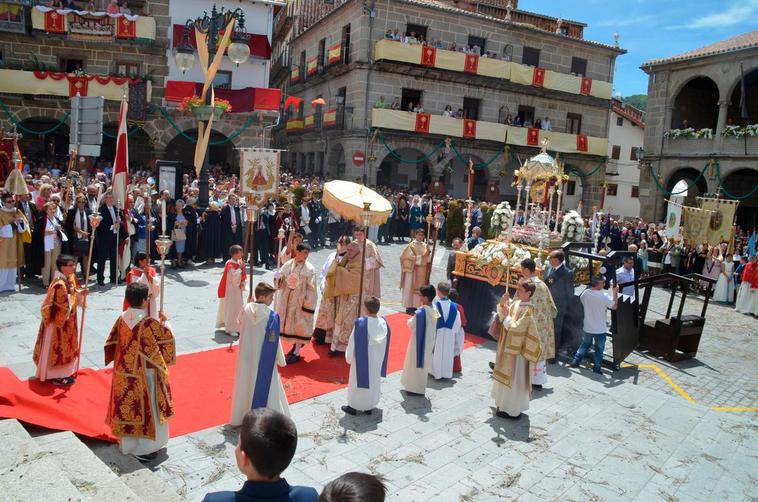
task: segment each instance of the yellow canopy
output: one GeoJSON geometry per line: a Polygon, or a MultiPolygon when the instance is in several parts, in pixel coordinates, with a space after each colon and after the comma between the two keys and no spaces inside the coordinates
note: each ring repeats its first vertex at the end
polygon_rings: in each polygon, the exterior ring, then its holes
{"type": "Polygon", "coordinates": [[[363,224],[364,203],[370,203],[370,217],[369,224],[382,224],[386,222],[392,209],[391,203],[375,191],[363,185],[343,180],[334,180],[324,184],[323,195],[323,202],[326,207],[344,218],[363,224]]]}

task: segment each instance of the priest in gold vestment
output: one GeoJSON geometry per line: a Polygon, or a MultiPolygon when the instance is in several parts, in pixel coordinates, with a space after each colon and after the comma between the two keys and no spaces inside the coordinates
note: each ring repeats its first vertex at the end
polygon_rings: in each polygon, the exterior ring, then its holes
{"type": "Polygon", "coordinates": [[[29,224],[22,211],[16,208],[13,193],[6,192],[2,194],[0,213],[0,291],[14,291],[16,282],[18,268],[24,264],[23,247],[24,242],[31,243],[31,236],[29,224]]]}
{"type": "Polygon", "coordinates": [[[506,293],[505,302],[498,305],[498,314],[501,324],[493,376],[494,381],[491,396],[496,402],[498,417],[516,419],[520,418],[522,412],[528,409],[532,390],[531,385],[533,366],[541,357],[542,347],[534,316],[534,307],[529,303],[537,287],[530,281],[521,280],[516,293],[518,300],[510,304],[506,293]]]}
{"type": "Polygon", "coordinates": [[[420,288],[428,282],[426,278],[428,269],[431,265],[431,250],[429,245],[424,241],[425,237],[425,232],[421,229],[416,229],[414,240],[409,243],[400,255],[401,273],[400,288],[402,291],[402,303],[407,313],[412,314],[421,304],[420,288]]]}
{"type": "Polygon", "coordinates": [[[131,283],[126,288],[126,298],[129,308],[119,316],[105,343],[105,364],[114,363],[110,397],[106,420],[115,436],[119,439],[119,447],[122,453],[134,455],[138,460],[145,462],[155,458],[159,450],[165,446],[169,439],[168,422],[174,413],[168,374],[168,366],[175,364],[175,342],[173,334],[165,325],[165,314],[160,313],[161,321],[157,321],[147,315],[149,289],[145,283],[131,283]]]}
{"type": "Polygon", "coordinates": [[[330,355],[335,356],[341,352],[345,353],[358,313],[358,305],[360,289],[361,262],[362,258],[361,249],[356,240],[347,245],[345,253],[334,260],[327,274],[324,297],[333,298],[335,315],[332,336],[327,335],[326,342],[330,344],[330,355]]]}

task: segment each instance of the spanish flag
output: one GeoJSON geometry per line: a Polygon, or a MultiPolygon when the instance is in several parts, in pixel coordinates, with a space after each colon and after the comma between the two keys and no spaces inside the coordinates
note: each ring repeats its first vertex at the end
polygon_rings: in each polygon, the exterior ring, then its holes
{"type": "Polygon", "coordinates": [[[296,66],[292,68],[291,73],[291,82],[296,83],[294,82],[298,82],[300,79],[300,66],[296,66]]]}
{"type": "Polygon", "coordinates": [[[328,49],[328,64],[333,64],[338,63],[341,59],[341,43],[337,43],[328,49]]]}
{"type": "Polygon", "coordinates": [[[304,117],[304,128],[307,129],[313,128],[315,124],[315,118],[314,114],[309,114],[304,117]]]}
{"type": "Polygon", "coordinates": [[[332,127],[336,125],[337,121],[337,109],[335,108],[324,111],[323,122],[323,127],[332,127]]]}
{"type": "Polygon", "coordinates": [[[307,76],[310,76],[316,73],[318,68],[317,59],[316,55],[307,60],[307,76]]]}

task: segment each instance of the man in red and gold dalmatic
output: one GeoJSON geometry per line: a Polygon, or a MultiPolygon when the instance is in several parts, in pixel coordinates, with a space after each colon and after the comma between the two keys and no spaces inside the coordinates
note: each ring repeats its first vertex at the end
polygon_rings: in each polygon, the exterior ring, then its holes
{"type": "Polygon", "coordinates": [[[51,380],[55,385],[72,385],[75,381],[73,376],[78,367],[79,351],[77,319],[77,306],[81,304],[86,291],[79,289],[75,277],[76,259],[68,255],[59,255],[56,261],[56,271],[53,279],[49,286],[41,308],[42,318],[33,354],[33,360],[37,367],[36,377],[41,381],[51,380]]]}
{"type": "Polygon", "coordinates": [[[109,406],[106,420],[115,436],[119,438],[119,446],[122,453],[133,455],[142,462],[153,460],[168,441],[168,421],[174,413],[168,375],[168,366],[175,364],[175,342],[173,334],[166,324],[165,314],[160,312],[160,322],[147,315],[149,289],[147,284],[138,282],[127,285],[125,296],[129,308],[118,317],[105,343],[105,364],[114,363],[109,406]]]}

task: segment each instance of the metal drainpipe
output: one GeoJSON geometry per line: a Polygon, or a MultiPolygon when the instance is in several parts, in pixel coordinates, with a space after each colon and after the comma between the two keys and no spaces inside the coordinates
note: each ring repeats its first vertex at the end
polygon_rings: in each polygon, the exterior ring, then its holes
{"type": "Polygon", "coordinates": [[[265,144],[266,132],[267,129],[272,129],[279,125],[281,116],[281,113],[277,112],[276,119],[274,123],[268,126],[264,126],[263,129],[262,133],[263,133],[262,137],[261,148],[265,148],[265,144]]]}
{"type": "MultiPolygon", "coordinates": [[[[366,84],[364,104],[364,128],[366,137],[365,139],[364,162],[363,184],[368,185],[369,163],[368,153],[370,137],[370,131],[368,118],[369,112],[370,79],[371,75],[373,62],[372,58],[373,40],[373,31],[374,19],[376,15],[375,4],[373,1],[367,12],[369,16],[369,23],[368,58],[368,66],[366,78],[366,84]]],[[[366,8],[364,4],[364,12],[366,12],[366,8]]]]}

